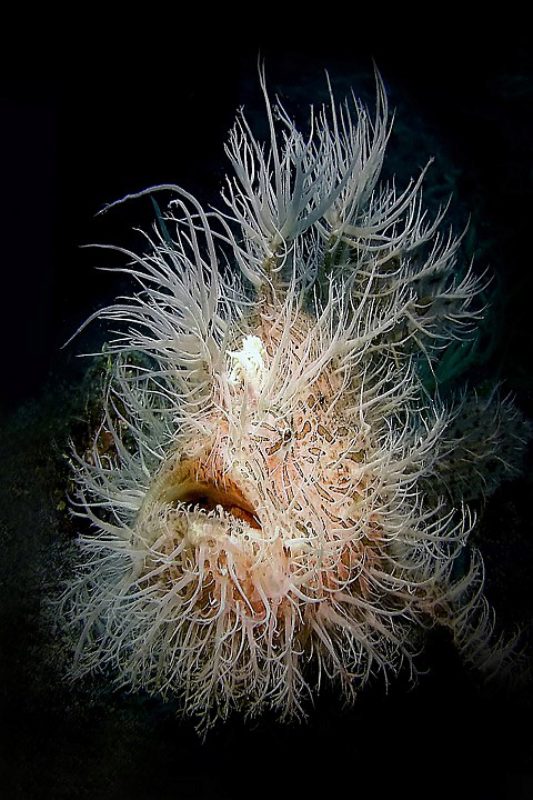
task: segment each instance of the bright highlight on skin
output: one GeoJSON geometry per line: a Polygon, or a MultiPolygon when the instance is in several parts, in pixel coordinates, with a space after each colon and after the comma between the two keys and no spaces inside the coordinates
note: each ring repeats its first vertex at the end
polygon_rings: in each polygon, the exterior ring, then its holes
{"type": "Polygon", "coordinates": [[[387,681],[404,666],[416,673],[415,659],[428,626],[445,625],[466,661],[490,675],[512,657],[512,648],[493,638],[493,615],[483,594],[483,565],[478,551],[467,543],[477,521],[466,503],[492,492],[519,465],[527,432],[511,400],[467,390],[445,404],[423,378],[451,342],[471,337],[481,315],[477,298],[485,281],[460,262],[460,240],[443,227],[444,211],[432,220],[422,205],[421,188],[426,169],[404,189],[378,182],[390,130],[386,94],[378,76],[376,109],[373,116],[354,98],[338,106],[334,100],[313,114],[308,134],[301,134],[282,105],[272,105],[261,74],[270,134],[267,145],[257,142],[243,114],[239,114],[226,148],[232,170],[222,191],[223,211],[207,211],[185,190],[170,184],[145,191],[170,194],[167,209],[145,236],[141,253],[123,251],[135,291],[94,315],[112,322],[111,353],[115,362],[102,402],[102,421],[90,448],[71,457],[78,489],[73,511],[92,525],[79,539],[79,563],[63,599],[63,612],[77,638],[73,675],[106,668],[118,683],[176,699],[202,732],[235,709],[249,716],[274,708],[281,719],[304,716],[323,681],[333,681],[350,701],[377,674],[387,681]]]}

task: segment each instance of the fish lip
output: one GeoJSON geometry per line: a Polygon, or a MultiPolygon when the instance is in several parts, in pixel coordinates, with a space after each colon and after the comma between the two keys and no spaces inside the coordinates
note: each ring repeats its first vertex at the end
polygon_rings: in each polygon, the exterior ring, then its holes
{"type": "Polygon", "coordinates": [[[177,487],[173,500],[173,504],[184,504],[197,506],[209,511],[221,506],[224,511],[232,516],[245,522],[251,527],[260,530],[262,527],[254,507],[235,483],[219,483],[212,481],[186,480],[177,487]]]}
{"type": "Polygon", "coordinates": [[[193,507],[210,512],[220,506],[226,513],[260,531],[262,526],[256,509],[248,494],[232,476],[217,468],[212,460],[181,459],[178,463],[171,464],[161,473],[153,494],[156,503],[181,510],[185,513],[193,507]]]}

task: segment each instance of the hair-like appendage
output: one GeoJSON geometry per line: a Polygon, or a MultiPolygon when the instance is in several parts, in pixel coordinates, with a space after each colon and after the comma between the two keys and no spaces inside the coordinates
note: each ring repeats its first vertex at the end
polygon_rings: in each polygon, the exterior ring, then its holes
{"type": "Polygon", "coordinates": [[[325,677],[338,682],[349,699],[377,672],[387,679],[406,664],[413,670],[422,628],[437,623],[449,628],[466,659],[490,671],[494,668],[491,612],[483,595],[482,557],[466,543],[476,520],[466,503],[492,490],[519,463],[529,431],[519,434],[518,413],[509,399],[468,394],[447,406],[422,378],[450,342],[470,336],[481,314],[476,298],[486,279],[458,266],[460,239],[441,229],[445,210],[431,220],[422,204],[421,187],[426,169],[404,189],[378,183],[390,129],[385,88],[376,74],[377,102],[374,117],[354,98],[337,107],[334,100],[312,114],[308,134],[301,134],[281,104],[272,107],[261,71],[270,138],[267,145],[257,142],[243,114],[239,114],[226,148],[232,169],[223,190],[224,211],[204,211],[196,199],[178,186],[157,186],[133,197],[157,191],[171,193],[166,210],[158,216],[140,254],[122,250],[137,291],[96,314],[117,329],[107,347],[115,362],[102,401],[102,421],[89,448],[71,455],[78,490],[72,510],[93,527],[79,538],[80,562],[63,598],[63,610],[78,638],[73,675],[110,666],[119,683],[180,699],[184,713],[195,716],[202,730],[237,708],[249,716],[270,706],[283,718],[305,715],[305,702],[325,677]],[[495,459],[499,467],[487,474],[486,465],[495,459]]]}

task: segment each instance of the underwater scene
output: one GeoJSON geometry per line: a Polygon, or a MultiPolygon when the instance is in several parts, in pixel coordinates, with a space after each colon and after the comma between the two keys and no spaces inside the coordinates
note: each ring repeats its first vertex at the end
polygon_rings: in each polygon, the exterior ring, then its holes
{"type": "Polygon", "coordinates": [[[4,375],[1,402],[0,593],[3,749],[0,753],[5,798],[232,798],[264,786],[270,792],[327,793],[522,799],[533,795],[533,739],[528,731],[533,699],[533,545],[531,523],[533,400],[530,257],[532,93],[531,57],[525,44],[473,59],[466,40],[458,42],[454,63],[444,63],[429,46],[416,55],[384,41],[373,49],[252,46],[191,54],[189,49],[145,68],[117,58],[66,80],[65,74],[9,75],[0,86],[5,158],[4,375]]]}

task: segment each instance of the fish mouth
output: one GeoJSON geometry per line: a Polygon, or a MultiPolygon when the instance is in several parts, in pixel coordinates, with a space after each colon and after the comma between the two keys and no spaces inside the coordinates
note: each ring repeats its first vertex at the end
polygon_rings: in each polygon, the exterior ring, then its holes
{"type": "Polygon", "coordinates": [[[163,476],[163,485],[159,487],[159,497],[166,504],[175,508],[192,508],[208,512],[213,511],[219,507],[228,515],[242,521],[250,527],[260,531],[262,527],[253,504],[247,499],[238,485],[227,476],[212,474],[201,464],[194,464],[189,463],[181,464],[177,470],[171,470],[163,476]]]}
{"type": "Polygon", "coordinates": [[[173,509],[180,514],[186,515],[191,512],[198,511],[209,514],[220,509],[226,517],[233,518],[255,530],[262,530],[262,525],[254,504],[243,490],[232,474],[224,471],[223,465],[213,458],[191,459],[183,458],[168,460],[155,479],[144,500],[144,515],[150,516],[161,508],[173,509]]]}
{"type": "Polygon", "coordinates": [[[172,505],[182,504],[195,507],[208,512],[214,510],[218,507],[222,507],[223,511],[233,517],[244,522],[250,527],[258,530],[262,527],[254,508],[236,485],[222,485],[209,481],[187,480],[176,487],[172,498],[172,505]]]}

